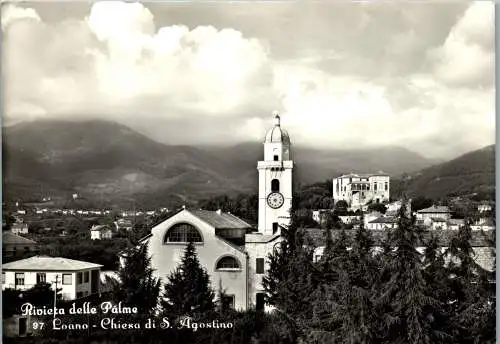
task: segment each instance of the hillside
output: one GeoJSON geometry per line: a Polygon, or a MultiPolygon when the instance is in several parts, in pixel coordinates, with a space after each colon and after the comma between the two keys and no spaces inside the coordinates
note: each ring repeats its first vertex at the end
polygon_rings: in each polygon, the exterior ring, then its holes
{"type": "MultiPolygon", "coordinates": [[[[255,192],[257,185],[256,162],[262,158],[262,142],[244,143],[229,147],[203,147],[165,145],[152,140],[121,124],[98,120],[78,122],[46,120],[19,124],[3,129],[3,146],[4,200],[20,199],[24,200],[39,199],[48,195],[63,203],[68,202],[74,192],[89,200],[101,205],[116,205],[129,206],[134,198],[141,206],[175,205],[207,198],[213,195],[255,192]]],[[[382,170],[393,175],[420,170],[431,165],[432,161],[400,147],[384,147],[369,149],[335,150],[324,150],[294,146],[294,158],[296,165],[296,180],[303,185],[328,179],[345,172],[371,172],[382,170]]]]}
{"type": "Polygon", "coordinates": [[[442,198],[440,197],[477,193],[487,196],[494,197],[495,191],[495,146],[491,145],[480,149],[467,153],[447,162],[435,165],[425,169],[415,174],[411,174],[408,183],[409,194],[413,196],[423,196],[435,199],[442,198]]]}

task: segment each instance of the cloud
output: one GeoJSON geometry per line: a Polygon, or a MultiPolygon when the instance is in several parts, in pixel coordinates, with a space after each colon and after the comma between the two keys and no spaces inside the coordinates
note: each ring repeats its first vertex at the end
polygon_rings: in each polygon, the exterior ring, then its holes
{"type": "Polygon", "coordinates": [[[388,4],[336,6],[337,20],[331,21],[332,8],[312,7],[308,10],[287,4],[274,5],[282,16],[278,24],[269,15],[272,8],[254,4],[217,12],[210,6],[203,14],[196,5],[182,8],[115,1],[95,2],[85,15],[55,19],[41,4],[38,9],[7,6],[2,13],[4,47],[5,120],[18,121],[47,117],[72,118],[106,118],[122,122],[160,141],[177,144],[234,143],[246,140],[260,140],[272,123],[270,113],[277,108],[282,114],[282,122],[296,143],[326,147],[352,147],[368,145],[401,145],[429,156],[451,155],[494,142],[494,92],[492,82],[493,40],[493,7],[480,4],[435,7],[424,4],[409,8],[388,4]],[[214,23],[208,26],[207,12],[214,23]],[[357,22],[355,26],[345,26],[349,22],[357,22]],[[398,19],[388,25],[388,18],[398,19]],[[198,21],[192,13],[199,13],[198,21]]]}
{"type": "Polygon", "coordinates": [[[114,113],[116,108],[126,107],[132,111],[149,112],[148,107],[152,101],[176,109],[167,116],[181,116],[184,110],[205,110],[207,114],[224,114],[230,112],[252,95],[252,86],[264,83],[260,79],[268,59],[266,50],[257,40],[243,37],[241,33],[232,29],[219,30],[210,26],[202,26],[192,29],[181,25],[162,27],[156,30],[151,12],[140,3],[100,2],[93,5],[85,22],[63,22],[51,27],[39,21],[28,21],[36,12],[13,7],[8,13],[16,13],[4,29],[8,48],[6,57],[8,68],[4,81],[8,83],[6,117],[24,116],[27,106],[39,106],[52,115],[75,113],[79,117],[83,112],[114,113]],[[22,30],[15,26],[22,22],[22,30]],[[29,83],[29,89],[23,89],[29,83]]]}
{"type": "Polygon", "coordinates": [[[494,82],[494,4],[490,2],[477,1],[472,3],[449,33],[449,34],[442,46],[434,50],[429,53],[430,57],[435,63],[435,71],[438,77],[444,81],[453,85],[466,86],[492,86],[494,82]]]}

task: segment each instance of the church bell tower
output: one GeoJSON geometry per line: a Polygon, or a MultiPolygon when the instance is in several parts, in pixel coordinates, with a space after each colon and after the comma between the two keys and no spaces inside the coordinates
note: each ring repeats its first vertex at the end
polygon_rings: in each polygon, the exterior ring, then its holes
{"type": "Polygon", "coordinates": [[[290,220],[290,212],[292,205],[292,177],[293,163],[291,153],[291,144],[289,135],[281,126],[279,113],[274,111],[274,126],[267,132],[264,143],[264,160],[258,162],[257,168],[259,175],[259,205],[258,228],[259,233],[266,235],[276,234],[279,230],[279,225],[288,225],[290,220]]]}

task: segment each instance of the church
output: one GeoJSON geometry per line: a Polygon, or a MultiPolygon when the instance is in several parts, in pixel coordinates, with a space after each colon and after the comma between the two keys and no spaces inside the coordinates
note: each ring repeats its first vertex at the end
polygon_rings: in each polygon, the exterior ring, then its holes
{"type": "Polygon", "coordinates": [[[241,219],[229,213],[184,208],[153,228],[151,234],[141,240],[148,245],[155,276],[163,280],[176,269],[182,258],[186,244],[191,241],[194,243],[200,264],[206,269],[211,279],[211,286],[215,291],[222,290],[229,300],[225,300],[236,309],[243,310],[253,307],[260,310],[265,310],[262,280],[267,268],[267,257],[280,240],[281,227],[289,224],[292,204],[292,175],[294,164],[292,157],[290,137],[281,127],[279,114],[274,112],[274,124],[266,134],[263,146],[263,160],[257,163],[259,183],[258,188],[259,202],[257,230],[241,219]]]}

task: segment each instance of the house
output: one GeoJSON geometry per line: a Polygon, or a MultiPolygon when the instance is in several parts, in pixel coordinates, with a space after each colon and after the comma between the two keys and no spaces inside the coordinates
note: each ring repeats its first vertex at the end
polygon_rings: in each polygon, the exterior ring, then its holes
{"type": "Polygon", "coordinates": [[[38,283],[50,283],[53,289],[56,288],[61,289],[61,295],[63,300],[71,300],[100,292],[100,272],[102,265],[60,257],[35,256],[29,258],[15,261],[8,263],[2,265],[2,290],[9,288],[21,290],[27,290],[32,288],[38,283]]]}
{"type": "Polygon", "coordinates": [[[449,219],[448,222],[448,229],[451,230],[458,230],[463,226],[465,225],[465,220],[463,219],[449,219]]]}
{"type": "Polygon", "coordinates": [[[121,218],[123,219],[118,219],[115,223],[116,229],[124,229],[128,231],[132,230],[133,228],[133,224],[131,220],[121,218]]]}
{"type": "Polygon", "coordinates": [[[477,208],[479,213],[490,211],[492,211],[493,207],[491,203],[489,202],[483,202],[485,203],[480,203],[477,208]]]}
{"type": "Polygon", "coordinates": [[[332,213],[332,210],[330,209],[321,209],[317,210],[313,210],[312,213],[312,219],[319,224],[322,224],[325,220],[326,216],[330,213],[332,213]]]}
{"type": "Polygon", "coordinates": [[[475,224],[471,225],[471,230],[476,231],[492,231],[496,228],[494,219],[492,218],[480,218],[475,224]]]}
{"type": "Polygon", "coordinates": [[[33,254],[37,254],[39,250],[38,243],[32,240],[23,237],[18,235],[11,232],[3,232],[2,237],[2,242],[3,258],[13,258],[26,255],[31,253],[33,254]]]}
{"type": "Polygon", "coordinates": [[[438,206],[432,205],[434,206],[417,211],[416,217],[417,221],[423,221],[425,224],[425,220],[429,218],[442,218],[446,220],[450,219],[451,215],[451,213],[450,209],[446,206],[438,206]]]}
{"type": "Polygon", "coordinates": [[[382,172],[371,174],[346,174],[333,179],[333,198],[335,203],[341,200],[345,200],[351,209],[360,209],[371,202],[378,203],[388,202],[390,198],[390,179],[389,175],[382,172]]]}
{"type": "Polygon", "coordinates": [[[345,224],[352,224],[356,223],[361,220],[361,216],[357,215],[347,215],[345,216],[338,216],[342,223],[345,224]]]}
{"type": "Polygon", "coordinates": [[[90,230],[90,234],[91,240],[95,240],[112,239],[113,235],[113,231],[106,225],[94,225],[90,230]]]}
{"type": "Polygon", "coordinates": [[[423,225],[433,230],[447,230],[448,228],[448,220],[444,218],[440,217],[427,217],[423,220],[423,225]]]}
{"type": "Polygon", "coordinates": [[[26,214],[26,210],[17,210],[17,214],[24,215],[26,214]]]}
{"type": "Polygon", "coordinates": [[[372,230],[377,230],[392,229],[397,228],[397,224],[398,220],[396,217],[384,216],[382,216],[370,221],[369,221],[367,225],[367,229],[372,230]]]}
{"type": "Polygon", "coordinates": [[[28,234],[28,224],[19,222],[17,222],[11,225],[11,232],[14,234],[28,234]]]}
{"type": "Polygon", "coordinates": [[[373,211],[364,215],[364,226],[365,228],[369,228],[369,222],[374,220],[383,216],[384,215],[380,212],[376,211],[373,211]]]}

